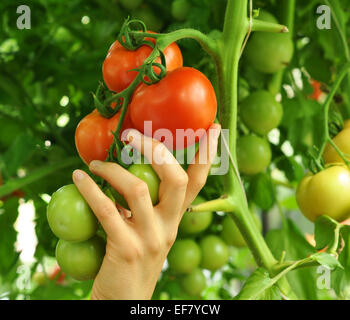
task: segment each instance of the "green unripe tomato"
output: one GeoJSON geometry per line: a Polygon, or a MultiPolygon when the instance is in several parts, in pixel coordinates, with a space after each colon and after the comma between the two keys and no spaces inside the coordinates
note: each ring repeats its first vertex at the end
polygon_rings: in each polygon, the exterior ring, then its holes
{"type": "MultiPolygon", "coordinates": [[[[128,171],[140,179],[146,182],[153,205],[155,205],[159,202],[158,196],[159,190],[160,180],[158,176],[150,164],[142,163],[138,164],[134,164],[129,167],[128,171]]],[[[129,207],[125,199],[117,192],[113,189],[111,192],[115,199],[117,203],[124,207],[124,208],[129,209],[129,207]]]]}
{"type": "MultiPolygon", "coordinates": [[[[233,219],[229,216],[227,215],[224,219],[222,223],[222,227],[223,227],[222,231],[221,236],[228,245],[234,246],[239,248],[244,247],[248,246],[247,245],[242,235],[233,219]]],[[[253,213],[253,217],[256,224],[261,232],[262,226],[259,216],[253,213]]]]}
{"type": "Polygon", "coordinates": [[[237,141],[237,158],[239,169],[242,173],[249,175],[254,175],[263,171],[268,167],[271,161],[272,155],[270,146],[268,140],[252,135],[241,136],[237,141]]]}
{"type": "Polygon", "coordinates": [[[293,56],[294,50],[294,46],[289,34],[271,33],[260,32],[253,35],[250,41],[248,42],[245,55],[249,64],[258,71],[264,73],[275,73],[286,67],[290,62],[293,56]]]}
{"type": "Polygon", "coordinates": [[[181,285],[183,289],[188,295],[193,296],[197,296],[205,289],[206,285],[206,278],[201,269],[197,268],[189,274],[182,277],[180,281],[181,285]]]}
{"type": "Polygon", "coordinates": [[[277,18],[267,11],[263,10],[260,10],[259,15],[256,19],[268,22],[275,23],[277,24],[278,22],[277,18]]]}
{"type": "Polygon", "coordinates": [[[168,255],[168,261],[169,267],[173,272],[181,274],[184,273],[190,273],[199,266],[201,258],[201,251],[199,247],[195,241],[191,239],[179,239],[181,240],[176,240],[170,251],[168,255]]]}
{"type": "Polygon", "coordinates": [[[56,249],[56,258],[59,265],[63,272],[75,279],[81,281],[90,280],[95,278],[101,266],[105,253],[105,242],[100,237],[96,236],[86,241],[78,242],[71,242],[60,239],[58,242],[56,249]]]}
{"type": "Polygon", "coordinates": [[[150,164],[133,164],[133,165],[129,167],[128,171],[133,174],[137,177],[142,180],[147,184],[153,205],[157,204],[159,200],[158,197],[159,190],[160,180],[158,176],[150,164]]]}
{"type": "Polygon", "coordinates": [[[121,5],[126,9],[129,10],[133,10],[137,8],[142,4],[143,0],[120,0],[121,5]]]}
{"type": "Polygon", "coordinates": [[[176,20],[183,21],[185,20],[191,8],[191,6],[188,0],[175,0],[172,2],[171,9],[171,13],[172,15],[176,20]]]}
{"type": "Polygon", "coordinates": [[[325,169],[315,174],[309,173],[300,181],[296,194],[296,199],[299,207],[304,216],[313,222],[319,217],[323,215],[326,215],[339,222],[342,222],[350,218],[350,170],[345,164],[335,163],[331,165],[326,165],[325,169]]]}
{"type": "MultiPolygon", "coordinates": [[[[213,213],[209,211],[205,212],[201,212],[197,213],[189,212],[185,212],[179,226],[179,232],[183,235],[191,235],[199,233],[203,231],[208,228],[212,221],[213,217],[213,213]]],[[[194,200],[192,204],[195,205],[202,203],[206,201],[205,199],[199,196],[197,196],[195,200],[194,200]]]]}
{"type": "MultiPolygon", "coordinates": [[[[280,71],[289,64],[292,59],[294,51],[294,45],[290,34],[285,33],[256,32],[251,38],[246,47],[245,54],[247,61],[255,70],[265,73],[274,73],[280,71]]],[[[273,17],[270,13],[262,11],[258,19],[269,22],[277,23],[277,19],[273,17]]]]}
{"type": "Polygon", "coordinates": [[[215,235],[208,235],[201,239],[199,246],[200,245],[202,257],[201,262],[201,267],[213,271],[218,269],[225,265],[228,261],[229,257],[229,249],[225,242],[219,237],[215,235]]]}
{"type": "Polygon", "coordinates": [[[249,85],[247,81],[241,78],[239,79],[238,88],[238,101],[240,102],[247,98],[250,94],[250,89],[249,85]]]}
{"type": "Polygon", "coordinates": [[[265,135],[275,128],[278,127],[282,119],[283,113],[283,109],[281,104],[277,102],[274,96],[269,92],[264,90],[260,90],[253,93],[245,99],[242,102],[240,106],[240,113],[243,121],[249,129],[257,134],[261,135],[265,135]]]}
{"type": "Polygon", "coordinates": [[[53,194],[47,208],[47,217],[50,228],[57,237],[69,241],[84,241],[92,237],[96,232],[98,225],[97,219],[87,203],[73,183],[62,187],[53,194]]]}

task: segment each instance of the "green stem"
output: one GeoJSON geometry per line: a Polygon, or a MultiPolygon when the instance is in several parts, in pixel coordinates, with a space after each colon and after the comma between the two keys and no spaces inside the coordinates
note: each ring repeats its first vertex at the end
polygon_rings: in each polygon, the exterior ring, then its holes
{"type": "Polygon", "coordinates": [[[13,179],[6,182],[6,184],[0,187],[0,198],[10,194],[14,191],[22,188],[34,182],[44,178],[54,173],[55,172],[81,163],[80,159],[76,157],[72,157],[58,163],[48,165],[37,170],[33,172],[29,175],[22,178],[13,179]]]}
{"type": "Polygon", "coordinates": [[[342,70],[341,71],[331,89],[324,104],[324,114],[323,133],[324,137],[322,146],[321,146],[317,160],[321,159],[328,141],[330,140],[330,138],[328,126],[329,118],[329,111],[331,103],[344,78],[348,73],[350,70],[350,61],[343,66],[342,70]]]}
{"type": "Polygon", "coordinates": [[[193,39],[197,41],[202,47],[206,52],[216,59],[218,54],[218,50],[216,40],[212,39],[203,33],[195,29],[187,28],[183,29],[179,29],[169,33],[159,34],[151,34],[143,32],[131,32],[131,34],[136,34],[154,38],[158,39],[157,40],[157,44],[160,49],[163,50],[167,47],[172,43],[185,38],[189,39],[193,39]]]}
{"type": "Polygon", "coordinates": [[[329,6],[332,10],[331,9],[332,18],[335,24],[339,34],[342,42],[345,55],[347,61],[350,61],[350,52],[347,39],[346,36],[345,31],[341,26],[337,14],[336,16],[336,11],[332,6],[332,5],[329,0],[325,0],[325,4],[329,6]]]}
{"type": "Polygon", "coordinates": [[[199,212],[216,211],[228,212],[232,211],[235,205],[232,203],[230,201],[226,196],[221,197],[221,198],[206,202],[193,206],[189,207],[186,211],[191,212],[197,213],[199,212]]]}
{"type": "Polygon", "coordinates": [[[329,136],[327,140],[329,143],[335,150],[347,166],[350,168],[350,162],[347,157],[334,142],[329,136]]]}
{"type": "MultiPolygon", "coordinates": [[[[238,69],[242,46],[249,29],[249,22],[247,16],[248,0],[228,0],[224,25],[223,36],[218,42],[219,58],[216,62],[219,84],[219,119],[223,129],[229,129],[229,136],[228,147],[230,154],[231,163],[228,174],[224,178],[224,193],[228,195],[229,200],[233,205],[231,215],[237,225],[253,255],[258,265],[270,271],[277,262],[267,245],[249,210],[244,189],[237,169],[236,148],[237,131],[238,69]]],[[[290,297],[295,298],[286,279],[282,278],[279,282],[279,286],[282,292],[290,297]]]]}
{"type": "Polygon", "coordinates": [[[280,2],[281,6],[281,19],[282,23],[286,25],[288,27],[290,34],[293,34],[294,32],[295,9],[296,7],[296,0],[285,0],[280,2]]]}
{"type": "MultiPolygon", "coordinates": [[[[295,12],[296,0],[284,0],[280,2],[281,22],[288,27],[289,32],[293,37],[294,28],[295,12]]],[[[268,90],[274,95],[278,94],[280,92],[283,79],[284,71],[285,70],[281,70],[273,75],[270,83],[268,87],[268,90]]]]}
{"type": "Polygon", "coordinates": [[[288,28],[286,26],[278,24],[268,22],[256,19],[253,19],[252,31],[266,32],[277,33],[285,33],[289,32],[288,28]]]}
{"type": "Polygon", "coordinates": [[[227,7],[222,40],[219,42],[220,58],[217,66],[219,77],[219,118],[223,129],[229,129],[229,138],[228,145],[231,158],[231,163],[228,174],[224,178],[225,186],[225,194],[227,194],[232,204],[236,205],[231,207],[232,217],[240,230],[253,254],[259,266],[264,266],[268,271],[276,262],[271,252],[267,246],[250,213],[246,200],[245,191],[241,183],[239,175],[237,171],[236,148],[237,130],[237,105],[238,69],[242,46],[248,31],[249,25],[247,14],[248,0],[243,0],[239,1],[229,0],[227,7]]]}
{"type": "Polygon", "coordinates": [[[337,250],[339,245],[340,237],[340,231],[342,227],[340,224],[338,224],[334,231],[334,241],[331,248],[330,246],[329,250],[328,248],[329,253],[334,255],[338,256],[337,250]]]}
{"type": "Polygon", "coordinates": [[[285,270],[291,267],[291,266],[295,266],[294,269],[299,269],[301,268],[319,266],[320,264],[316,261],[309,258],[307,258],[302,260],[296,262],[294,261],[288,261],[281,263],[275,265],[272,269],[273,274],[279,274],[285,270]]]}
{"type": "Polygon", "coordinates": [[[168,46],[173,42],[186,38],[190,38],[195,40],[201,45],[204,50],[208,53],[216,60],[218,56],[218,51],[217,42],[201,32],[197,30],[188,28],[189,29],[183,29],[177,30],[167,34],[162,35],[157,41],[161,49],[165,49],[168,46]]]}
{"type": "MultiPolygon", "coordinates": [[[[337,29],[342,42],[343,47],[346,60],[350,63],[350,51],[349,47],[346,33],[346,29],[342,27],[338,18],[337,13],[337,12],[330,2],[329,0],[325,0],[325,4],[329,6],[331,9],[332,19],[337,29]]],[[[350,69],[348,72],[346,94],[348,99],[348,103],[347,104],[346,103],[348,116],[350,117],[350,103],[349,105],[350,99],[350,69]]]]}

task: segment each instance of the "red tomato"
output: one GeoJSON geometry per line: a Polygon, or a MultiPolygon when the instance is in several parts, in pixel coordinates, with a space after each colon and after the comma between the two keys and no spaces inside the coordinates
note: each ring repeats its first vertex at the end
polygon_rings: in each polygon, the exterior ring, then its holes
{"type": "Polygon", "coordinates": [[[318,101],[323,93],[321,89],[321,83],[315,80],[310,80],[310,82],[313,88],[313,92],[310,96],[310,98],[315,100],[318,101]]]}
{"type": "Polygon", "coordinates": [[[50,281],[51,280],[53,280],[57,279],[56,282],[56,284],[63,284],[63,283],[65,279],[66,275],[65,273],[61,271],[61,269],[57,264],[49,276],[50,281]]]}
{"type": "MultiPolygon", "coordinates": [[[[76,129],[75,136],[75,143],[78,152],[83,161],[87,164],[94,160],[104,161],[107,157],[108,153],[113,141],[113,136],[112,132],[116,130],[120,117],[121,111],[120,111],[110,119],[105,118],[100,115],[96,109],[94,111],[81,120],[76,129]]],[[[130,122],[128,114],[127,115],[122,128],[122,132],[132,126],[130,122]]]]}
{"type": "MultiPolygon", "coordinates": [[[[117,40],[111,46],[105,59],[103,66],[103,77],[107,86],[111,91],[120,92],[128,87],[137,75],[137,71],[129,71],[141,66],[146,58],[150,55],[153,49],[150,46],[144,45],[134,51],[125,49],[117,40]]],[[[164,51],[164,53],[166,60],[167,70],[171,71],[183,66],[183,58],[180,50],[177,44],[174,42],[167,47],[164,51]]],[[[149,38],[145,39],[155,43],[155,39],[149,38]]],[[[161,62],[158,58],[156,62],[161,62]]]]}
{"type": "Polygon", "coordinates": [[[160,82],[149,86],[142,84],[136,89],[132,98],[129,108],[132,123],[134,124],[135,128],[147,135],[152,134],[144,130],[144,121],[152,121],[152,133],[153,137],[163,141],[166,146],[170,149],[182,149],[198,141],[199,139],[212,124],[215,120],[217,109],[217,102],[215,92],[210,82],[203,73],[193,68],[183,67],[168,73],[160,82]],[[160,129],[166,129],[170,131],[172,135],[172,141],[159,139],[154,133],[160,129]],[[195,130],[202,129],[198,135],[182,133],[178,132],[176,137],[177,128],[185,130],[190,129],[195,130]]]}

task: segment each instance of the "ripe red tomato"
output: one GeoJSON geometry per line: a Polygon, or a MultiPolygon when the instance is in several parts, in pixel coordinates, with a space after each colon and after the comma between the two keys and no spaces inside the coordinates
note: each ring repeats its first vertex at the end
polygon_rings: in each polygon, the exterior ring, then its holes
{"type": "Polygon", "coordinates": [[[62,285],[63,284],[66,277],[66,275],[61,269],[58,265],[56,265],[50,274],[49,277],[50,280],[56,280],[56,284],[58,285],[62,285]]]}
{"type": "MultiPolygon", "coordinates": [[[[153,134],[158,130],[163,129],[169,130],[172,135],[167,140],[168,136],[162,142],[170,149],[182,149],[197,142],[207,129],[211,126],[215,119],[217,110],[217,99],[212,85],[205,75],[193,68],[186,67],[180,68],[168,73],[162,80],[155,84],[149,86],[142,84],[136,89],[133,96],[129,107],[131,120],[135,128],[147,135],[151,133],[144,130],[144,121],[152,121],[152,134],[154,138],[162,140],[153,134]],[[194,133],[187,132],[180,132],[181,128],[183,130],[192,129],[194,133]],[[197,135],[193,134],[199,129],[203,129],[197,135]],[[178,133],[176,138],[177,129],[178,133]]],[[[158,134],[165,135],[164,131],[158,131],[158,134]]]]}
{"type": "MultiPolygon", "coordinates": [[[[113,136],[112,131],[116,130],[120,117],[121,112],[120,111],[110,119],[105,118],[100,115],[96,109],[94,111],[81,120],[77,127],[75,134],[75,141],[77,150],[83,161],[87,164],[94,160],[104,161],[107,157],[109,149],[113,141],[113,136]]],[[[128,113],[123,124],[122,132],[132,126],[130,122],[128,113]]]]}
{"type": "Polygon", "coordinates": [[[313,88],[313,92],[310,96],[310,98],[314,100],[319,101],[320,97],[322,96],[321,83],[315,80],[311,79],[310,81],[311,85],[313,88]]]}
{"type": "MultiPolygon", "coordinates": [[[[129,71],[141,66],[146,58],[150,55],[153,49],[150,46],[144,45],[134,51],[125,49],[117,40],[111,46],[105,59],[102,70],[104,80],[108,88],[112,91],[119,92],[127,88],[135,78],[137,75],[137,71],[129,71]]],[[[183,66],[183,59],[182,54],[177,44],[174,42],[167,47],[164,51],[166,62],[167,70],[172,71],[183,66]]],[[[155,39],[151,38],[147,38],[145,39],[155,43],[155,39]]],[[[161,62],[158,58],[156,62],[161,62]]],[[[147,31],[150,33],[155,33],[153,32],[147,31]]]]}

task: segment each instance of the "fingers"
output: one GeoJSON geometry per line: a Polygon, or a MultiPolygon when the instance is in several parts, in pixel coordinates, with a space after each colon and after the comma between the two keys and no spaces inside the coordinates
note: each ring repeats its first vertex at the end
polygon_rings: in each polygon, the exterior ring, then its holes
{"type": "Polygon", "coordinates": [[[96,161],[92,161],[90,164],[90,168],[91,172],[101,177],[105,180],[124,197],[127,202],[132,213],[132,218],[136,223],[139,226],[143,228],[149,229],[151,226],[153,218],[153,207],[148,188],[146,183],[115,163],[96,161]]]}
{"type": "Polygon", "coordinates": [[[111,199],[107,197],[90,177],[84,172],[80,170],[75,170],[73,174],[73,180],[76,186],[81,194],[85,199],[101,224],[103,228],[109,237],[116,238],[115,236],[118,235],[119,236],[124,233],[122,221],[118,211],[115,205],[111,199]]]}
{"type": "Polygon", "coordinates": [[[159,192],[159,204],[156,208],[164,208],[166,213],[171,216],[177,215],[181,211],[186,191],[188,180],[187,174],[179,164],[175,158],[165,145],[158,141],[149,137],[143,135],[136,130],[133,129],[128,132],[127,138],[132,146],[146,157],[158,175],[161,181],[159,192]]]}
{"type": "Polygon", "coordinates": [[[213,124],[209,129],[206,135],[205,135],[200,143],[199,149],[192,164],[188,167],[187,172],[189,180],[183,208],[182,212],[184,212],[187,208],[193,201],[197,195],[204,186],[206,182],[209,171],[211,167],[211,164],[217,152],[218,140],[221,130],[221,126],[218,124],[213,124]]]}

